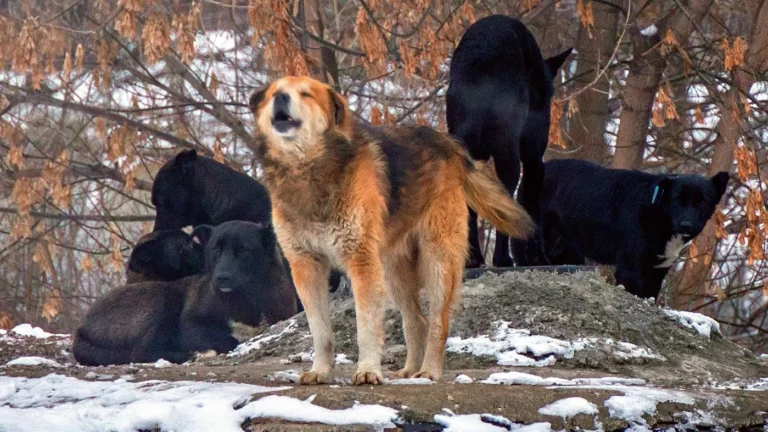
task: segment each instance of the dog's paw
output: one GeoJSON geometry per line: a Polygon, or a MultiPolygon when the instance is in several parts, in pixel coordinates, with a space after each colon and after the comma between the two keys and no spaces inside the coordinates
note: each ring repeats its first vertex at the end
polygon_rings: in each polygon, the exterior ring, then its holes
{"type": "Polygon", "coordinates": [[[209,351],[201,352],[196,352],[195,354],[196,360],[210,359],[213,358],[217,357],[218,353],[214,350],[207,350],[209,351]]]}
{"type": "Polygon", "coordinates": [[[368,384],[379,385],[383,383],[383,376],[381,371],[358,370],[352,377],[352,383],[355,385],[363,385],[368,384]]]}
{"type": "Polygon", "coordinates": [[[417,371],[417,370],[409,368],[404,368],[397,371],[392,374],[393,379],[400,379],[411,378],[417,371]]]}
{"type": "Polygon", "coordinates": [[[438,381],[440,377],[443,374],[439,371],[434,371],[423,369],[418,372],[412,375],[411,378],[427,378],[434,382],[438,381]]]}
{"type": "Polygon", "coordinates": [[[301,385],[312,385],[327,384],[331,382],[331,378],[330,373],[323,373],[312,370],[302,373],[297,381],[301,385]]]}

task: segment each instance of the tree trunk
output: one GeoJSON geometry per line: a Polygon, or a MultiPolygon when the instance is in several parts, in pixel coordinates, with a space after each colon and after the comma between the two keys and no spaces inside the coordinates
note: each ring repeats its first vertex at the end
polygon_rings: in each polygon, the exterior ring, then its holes
{"type": "MultiPolygon", "coordinates": [[[[575,98],[579,110],[570,121],[569,134],[573,151],[567,153],[567,157],[586,160],[602,164],[607,154],[607,148],[604,136],[610,113],[608,105],[609,76],[606,74],[590,88],[575,98]]],[[[604,3],[593,2],[594,26],[591,33],[580,25],[577,44],[578,60],[576,74],[576,88],[583,88],[593,81],[596,74],[606,67],[616,44],[620,42],[616,40],[619,14],[618,1],[614,0],[604,3]]]]}
{"type": "Polygon", "coordinates": [[[668,30],[672,31],[679,44],[684,45],[695,28],[696,24],[703,18],[714,0],[690,0],[684,3],[684,9],[676,8],[656,24],[657,32],[647,37],[634,28],[632,32],[633,58],[630,63],[625,90],[622,96],[622,109],[613,163],[614,168],[637,169],[641,168],[651,114],[656,91],[659,85],[666,62],[659,49],[661,40],[668,30]]]}
{"type": "MultiPolygon", "coordinates": [[[[768,54],[768,27],[763,23],[768,22],[768,0],[753,1],[747,7],[750,17],[755,17],[750,24],[749,35],[747,40],[748,50],[745,56],[745,66],[734,71],[733,78],[735,84],[724,97],[720,105],[721,118],[718,127],[718,138],[715,144],[713,157],[708,174],[713,175],[721,171],[730,171],[732,167],[734,150],[743,134],[741,121],[735,120],[730,113],[735,110],[740,113],[739,120],[745,118],[740,98],[742,94],[746,94],[755,81],[755,77],[761,70],[767,68],[768,54]]],[[[681,271],[670,280],[671,306],[677,309],[695,309],[700,301],[710,295],[708,283],[710,264],[713,260],[717,242],[713,220],[710,220],[703,231],[694,241],[695,246],[700,255],[697,261],[688,260],[681,271]]]]}

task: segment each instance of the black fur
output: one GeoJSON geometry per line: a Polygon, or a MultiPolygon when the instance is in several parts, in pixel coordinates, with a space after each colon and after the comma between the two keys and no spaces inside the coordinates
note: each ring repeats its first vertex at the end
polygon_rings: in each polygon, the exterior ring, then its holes
{"type": "MultiPolygon", "coordinates": [[[[550,104],[554,91],[553,80],[565,60],[571,52],[571,48],[550,59],[543,59],[534,37],[522,23],[515,19],[500,15],[494,15],[477,21],[467,29],[453,55],[450,68],[450,84],[446,95],[448,131],[462,141],[474,159],[487,160],[493,156],[497,175],[512,196],[520,178],[520,162],[524,171],[522,182],[525,186],[525,194],[519,194],[519,200],[536,222],[540,222],[540,191],[544,173],[542,158],[547,146],[550,120],[550,104]]],[[[515,242],[515,259],[519,265],[532,265],[544,263],[541,245],[541,233],[528,242],[515,242]]],[[[477,214],[470,210],[470,248],[469,267],[478,267],[484,263],[477,236],[477,214]]],[[[498,234],[493,261],[494,266],[507,267],[513,265],[509,253],[509,237],[498,234]]]]}
{"type": "MultiPolygon", "coordinates": [[[[271,207],[267,190],[262,184],[245,174],[236,171],[212,159],[197,155],[196,150],[187,150],[180,153],[160,169],[154,181],[152,192],[152,202],[156,209],[154,230],[177,230],[190,225],[196,227],[203,224],[218,225],[228,221],[239,220],[265,224],[271,224],[271,207]]],[[[329,285],[334,292],[340,284],[341,276],[338,272],[333,272],[330,277],[329,285]]]]}
{"type": "Polygon", "coordinates": [[[203,246],[190,235],[180,230],[161,230],[146,235],[141,238],[131,253],[126,268],[126,283],[129,284],[148,281],[171,281],[199,273],[203,270],[203,246]]]}
{"type": "Polygon", "coordinates": [[[272,231],[250,222],[234,221],[215,227],[201,226],[195,234],[205,246],[205,274],[191,276],[171,282],[144,282],[115,289],[93,304],[76,333],[73,348],[75,359],[85,365],[125,364],[131,362],[152,362],[161,358],[178,363],[190,359],[195,352],[204,352],[212,349],[220,353],[231,351],[239,343],[231,336],[230,319],[256,326],[264,317],[269,324],[296,314],[296,295],[283,263],[272,231]]]}
{"type": "Polygon", "coordinates": [[[687,243],[700,233],[711,216],[727,187],[728,173],[722,172],[710,178],[695,175],[675,176],[656,175],[635,171],[611,169],[580,160],[555,160],[545,163],[546,172],[542,193],[543,232],[547,255],[553,265],[583,264],[585,257],[603,264],[616,266],[616,281],[633,294],[646,298],[658,296],[669,266],[658,267],[664,262],[666,243],[679,234],[687,243]]]}

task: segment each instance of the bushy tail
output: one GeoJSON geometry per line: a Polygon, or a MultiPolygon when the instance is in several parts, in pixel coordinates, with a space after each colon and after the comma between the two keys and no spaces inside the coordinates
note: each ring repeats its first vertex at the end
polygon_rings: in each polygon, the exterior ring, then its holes
{"type": "Polygon", "coordinates": [[[72,349],[75,359],[79,364],[89,366],[96,366],[116,364],[126,364],[130,363],[130,350],[126,350],[103,348],[92,342],[82,330],[78,329],[74,340],[72,349]]]}
{"type": "Polygon", "coordinates": [[[532,219],[522,207],[512,199],[501,183],[484,172],[479,163],[473,161],[472,166],[468,171],[464,186],[464,193],[470,207],[500,231],[516,239],[526,239],[533,234],[535,225],[532,219]]]}

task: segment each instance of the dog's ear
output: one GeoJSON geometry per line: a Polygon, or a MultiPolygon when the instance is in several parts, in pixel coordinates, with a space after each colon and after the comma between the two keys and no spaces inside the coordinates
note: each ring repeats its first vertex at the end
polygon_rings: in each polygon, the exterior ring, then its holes
{"type": "Polygon", "coordinates": [[[266,85],[260,89],[255,91],[251,96],[248,104],[250,109],[253,114],[257,114],[258,106],[264,99],[269,88],[269,85],[266,85]]]}
{"type": "Polygon", "coordinates": [[[664,202],[668,197],[674,181],[676,177],[669,176],[665,176],[655,183],[651,191],[651,205],[658,205],[664,202]]]}
{"type": "Polygon", "coordinates": [[[191,235],[194,242],[199,244],[203,247],[205,247],[209,241],[212,234],[213,226],[209,225],[200,225],[195,228],[191,235]]]}
{"type": "Polygon", "coordinates": [[[711,179],[714,188],[719,202],[719,200],[725,192],[726,190],[729,179],[729,174],[726,172],[719,172],[718,174],[714,175],[711,179]]]}
{"type": "Polygon", "coordinates": [[[185,150],[177,154],[174,158],[173,163],[180,166],[190,162],[194,162],[197,158],[197,153],[195,149],[185,150]]]}
{"type": "Polygon", "coordinates": [[[335,125],[341,125],[346,122],[347,111],[346,113],[347,107],[346,102],[342,96],[332,89],[329,88],[328,91],[331,102],[331,106],[333,113],[333,120],[335,125]]]}
{"type": "Polygon", "coordinates": [[[165,246],[166,239],[162,236],[159,236],[137,245],[132,252],[129,258],[127,269],[135,273],[144,274],[148,273],[153,264],[159,261],[167,263],[169,267],[177,270],[181,268],[180,252],[170,254],[166,253],[165,246]]]}
{"type": "Polygon", "coordinates": [[[571,47],[561,53],[549,58],[545,59],[545,62],[548,68],[552,75],[553,79],[557,75],[558,71],[565,61],[570,54],[572,53],[573,47],[571,47]]]}

